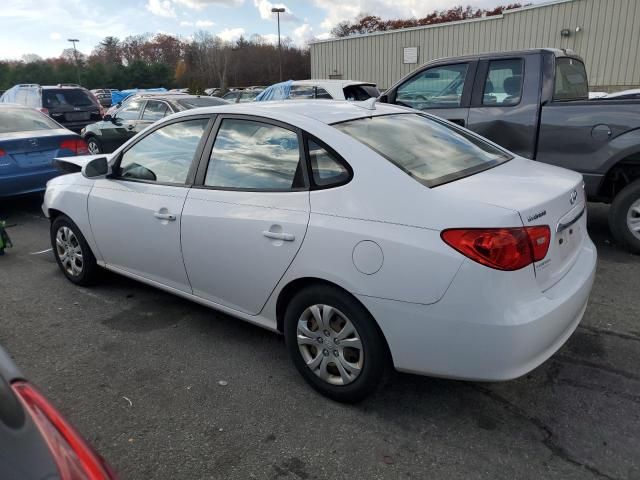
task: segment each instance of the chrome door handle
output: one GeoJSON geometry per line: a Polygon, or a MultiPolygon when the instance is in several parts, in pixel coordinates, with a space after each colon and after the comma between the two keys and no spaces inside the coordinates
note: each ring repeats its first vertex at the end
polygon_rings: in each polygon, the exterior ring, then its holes
{"type": "Polygon", "coordinates": [[[155,218],[162,220],[175,221],[177,217],[173,214],[156,212],[157,213],[154,213],[155,218]]]}
{"type": "Polygon", "coordinates": [[[292,234],[286,233],[282,233],[267,231],[262,231],[263,235],[268,238],[279,240],[288,241],[294,241],[296,237],[292,234]]]}

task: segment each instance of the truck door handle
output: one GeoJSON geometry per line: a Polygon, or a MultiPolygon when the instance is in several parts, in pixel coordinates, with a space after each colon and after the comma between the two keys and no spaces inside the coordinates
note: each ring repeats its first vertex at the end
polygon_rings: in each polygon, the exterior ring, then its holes
{"type": "Polygon", "coordinates": [[[174,221],[176,220],[176,216],[174,214],[166,213],[154,212],[154,217],[160,220],[174,221]]]}
{"type": "Polygon", "coordinates": [[[262,232],[265,237],[272,239],[287,241],[294,241],[296,237],[292,234],[280,232],[275,232],[269,231],[267,230],[262,232]]]}

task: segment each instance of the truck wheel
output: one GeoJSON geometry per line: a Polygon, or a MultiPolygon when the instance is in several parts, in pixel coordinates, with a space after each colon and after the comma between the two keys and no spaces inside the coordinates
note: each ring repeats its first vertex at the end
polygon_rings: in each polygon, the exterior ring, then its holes
{"type": "Polygon", "coordinates": [[[636,180],[625,187],[614,199],[609,212],[609,223],[610,229],[616,242],[624,246],[633,253],[640,254],[640,180],[636,180]]]}

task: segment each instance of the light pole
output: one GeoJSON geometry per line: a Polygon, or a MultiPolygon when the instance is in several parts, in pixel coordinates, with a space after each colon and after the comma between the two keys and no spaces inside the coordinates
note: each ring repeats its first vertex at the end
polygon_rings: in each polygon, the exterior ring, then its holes
{"type": "Polygon", "coordinates": [[[275,7],[271,9],[271,12],[277,14],[278,36],[278,41],[279,63],[279,78],[281,83],[283,79],[282,74],[282,52],[281,48],[280,25],[280,14],[285,12],[285,8],[275,8],[275,7]]]}
{"type": "Polygon", "coordinates": [[[81,83],[80,76],[80,72],[79,68],[77,51],[76,47],[76,43],[79,42],[79,39],[73,39],[71,38],[67,40],[73,44],[73,45],[76,68],[78,82],[79,86],[81,83]]]}

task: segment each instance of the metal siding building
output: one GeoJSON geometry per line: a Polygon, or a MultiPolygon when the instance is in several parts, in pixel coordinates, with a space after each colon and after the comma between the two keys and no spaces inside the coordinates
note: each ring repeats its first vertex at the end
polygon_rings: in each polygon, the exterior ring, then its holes
{"type": "Polygon", "coordinates": [[[387,88],[405,75],[428,61],[439,58],[494,51],[503,51],[541,47],[570,48],[583,57],[589,77],[590,89],[611,91],[640,87],[640,0],[557,0],[505,12],[501,15],[477,19],[334,39],[311,43],[311,78],[339,78],[376,82],[380,88],[387,88]],[[404,64],[404,48],[418,47],[417,63],[404,64]],[[561,36],[561,30],[569,30],[570,36],[561,36]]]}

